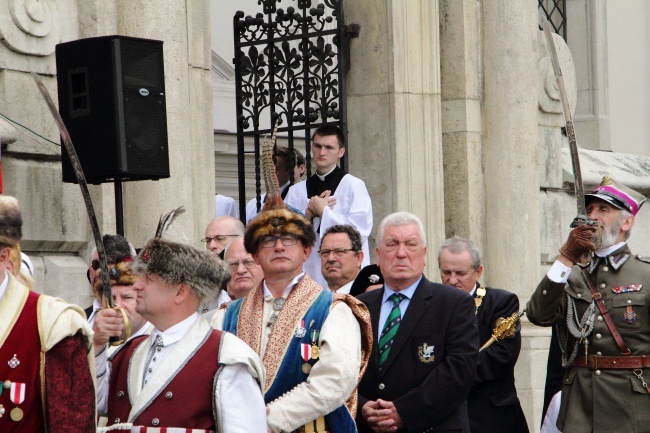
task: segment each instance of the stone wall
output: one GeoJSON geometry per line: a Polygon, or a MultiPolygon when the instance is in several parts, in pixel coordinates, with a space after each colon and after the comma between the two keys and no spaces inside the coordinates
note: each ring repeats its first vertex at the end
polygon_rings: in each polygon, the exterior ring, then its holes
{"type": "MultiPolygon", "coordinates": [[[[58,131],[29,73],[34,72],[40,74],[53,98],[57,99],[54,50],[57,43],[83,38],[116,34],[164,41],[167,118],[171,179],[127,183],[123,186],[125,235],[136,247],[140,247],[154,232],[160,215],[179,205],[184,205],[187,211],[169,232],[169,238],[198,245],[205,226],[214,213],[214,164],[212,116],[209,6],[207,0],[152,2],[145,0],[120,1],[116,0],[52,0],[37,2],[0,2],[0,106],[3,114],[38,132],[51,141],[35,137],[5,121],[0,121],[0,133],[3,140],[2,157],[5,194],[14,195],[20,200],[24,219],[24,237],[22,248],[34,261],[36,290],[85,306],[91,303],[90,289],[86,278],[87,254],[91,246],[92,236],[81,194],[78,185],[62,183],[58,131]]],[[[89,187],[102,233],[115,233],[114,189],[112,183],[89,187]]]]}

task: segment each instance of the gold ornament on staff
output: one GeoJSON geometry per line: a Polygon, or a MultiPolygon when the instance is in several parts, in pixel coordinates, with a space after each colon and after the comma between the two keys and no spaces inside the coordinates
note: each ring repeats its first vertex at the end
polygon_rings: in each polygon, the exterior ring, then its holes
{"type": "Polygon", "coordinates": [[[512,338],[516,334],[518,325],[519,325],[521,317],[525,314],[526,310],[525,309],[521,311],[513,313],[512,315],[506,318],[501,318],[497,319],[496,324],[491,337],[483,344],[478,352],[482,351],[490,346],[494,343],[502,340],[506,338],[512,338]]]}

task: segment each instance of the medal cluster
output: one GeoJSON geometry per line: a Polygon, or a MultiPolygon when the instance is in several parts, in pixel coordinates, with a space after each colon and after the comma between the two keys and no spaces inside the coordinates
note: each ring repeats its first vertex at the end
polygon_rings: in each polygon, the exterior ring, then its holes
{"type": "MultiPolygon", "coordinates": [[[[17,406],[24,401],[25,395],[25,384],[21,383],[13,382],[9,380],[2,381],[0,388],[0,397],[5,390],[10,390],[10,401],[16,405],[10,412],[9,415],[12,420],[16,422],[21,421],[24,415],[23,410],[17,406]]],[[[0,403],[0,418],[5,415],[6,411],[5,407],[0,403]]]]}

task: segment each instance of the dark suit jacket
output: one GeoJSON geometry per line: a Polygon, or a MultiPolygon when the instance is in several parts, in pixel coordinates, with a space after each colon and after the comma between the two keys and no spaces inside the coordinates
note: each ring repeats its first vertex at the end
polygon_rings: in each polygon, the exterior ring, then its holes
{"type": "MultiPolygon", "coordinates": [[[[513,337],[497,342],[479,353],[477,368],[474,383],[468,397],[468,408],[472,433],[528,433],[528,429],[525,417],[518,399],[515,386],[514,369],[521,347],[521,335],[519,331],[513,337]]],[[[478,310],[477,319],[481,346],[491,337],[497,318],[508,317],[519,310],[519,303],[516,295],[500,289],[486,288],[486,293],[478,310]]]]}
{"type": "Polygon", "coordinates": [[[84,310],[87,320],[89,318],[93,311],[93,304],[85,309],[84,310]]]}
{"type": "Polygon", "coordinates": [[[360,295],[359,299],[366,303],[370,311],[374,341],[369,365],[359,385],[359,398],[357,422],[360,433],[373,431],[360,419],[361,407],[370,400],[382,399],[392,401],[407,427],[399,431],[413,433],[428,431],[469,432],[466,399],[474,378],[478,347],[478,333],[475,316],[475,304],[470,296],[456,288],[431,282],[423,277],[414,294],[406,311],[382,371],[379,370],[377,348],[380,307],[384,290],[376,290],[360,295]],[[434,346],[431,356],[427,357],[427,346],[434,346]]]}

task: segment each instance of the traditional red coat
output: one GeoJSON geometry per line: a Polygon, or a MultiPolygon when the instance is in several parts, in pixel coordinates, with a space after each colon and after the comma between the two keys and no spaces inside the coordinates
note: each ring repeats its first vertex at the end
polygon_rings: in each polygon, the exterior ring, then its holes
{"type": "Polygon", "coordinates": [[[81,310],[62,301],[30,291],[10,275],[7,289],[0,301],[0,381],[10,386],[0,394],[0,433],[25,432],[91,432],[95,425],[95,405],[93,375],[88,357],[90,331],[81,310]]]}

